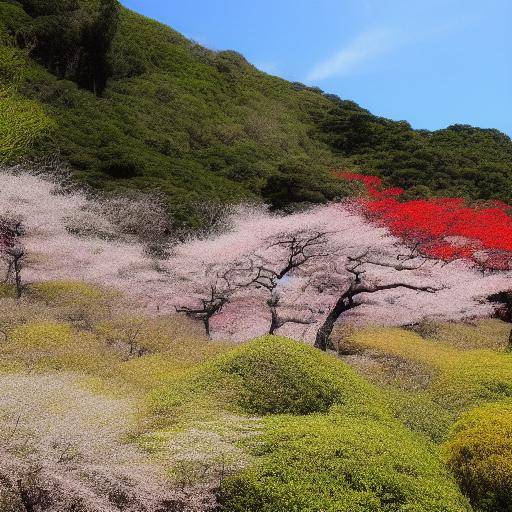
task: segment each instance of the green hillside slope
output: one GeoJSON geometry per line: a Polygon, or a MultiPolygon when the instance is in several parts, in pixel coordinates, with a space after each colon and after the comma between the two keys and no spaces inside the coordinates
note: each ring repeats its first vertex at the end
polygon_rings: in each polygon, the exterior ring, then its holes
{"type": "MultiPolygon", "coordinates": [[[[102,189],[162,189],[177,222],[196,226],[201,220],[193,206],[203,200],[227,201],[262,198],[278,207],[296,203],[325,201],[346,195],[351,190],[332,176],[332,168],[358,168],[387,177],[391,183],[412,187],[412,194],[454,194],[476,199],[495,198],[512,201],[512,141],[499,131],[457,126],[436,132],[415,131],[406,123],[377,118],[354,103],[262,73],[233,51],[212,52],[184,38],[172,29],[118,6],[115,0],[0,0],[0,143],[3,137],[1,101],[28,102],[38,121],[29,140],[21,136],[19,146],[3,154],[4,160],[24,155],[57,154],[71,165],[77,180],[102,189]]],[[[20,122],[20,134],[27,133],[20,122]]]]}

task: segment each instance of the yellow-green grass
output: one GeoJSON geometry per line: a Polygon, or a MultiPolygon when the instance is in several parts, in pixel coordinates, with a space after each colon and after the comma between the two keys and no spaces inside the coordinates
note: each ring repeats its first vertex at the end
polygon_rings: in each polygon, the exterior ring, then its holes
{"type": "Polygon", "coordinates": [[[268,336],[251,341],[231,350],[201,365],[173,368],[174,375],[169,371],[159,378],[170,379],[148,395],[148,405],[153,415],[163,418],[173,418],[181,416],[189,409],[194,415],[199,411],[223,409],[236,414],[260,415],[290,413],[298,415],[329,411],[332,406],[341,405],[359,410],[371,409],[378,401],[378,391],[362,379],[346,364],[309,346],[284,337],[268,336]]]}
{"type": "Polygon", "coordinates": [[[508,340],[512,325],[497,319],[490,318],[471,322],[455,322],[436,324],[435,333],[431,338],[454,346],[460,349],[488,349],[500,351],[506,351],[508,340]]]}
{"type": "Polygon", "coordinates": [[[15,362],[28,370],[35,370],[42,372],[60,370],[96,374],[107,374],[119,358],[107,349],[101,341],[94,334],[86,332],[76,332],[71,325],[50,320],[31,322],[20,325],[10,331],[7,339],[0,348],[0,354],[3,361],[15,362]]]}
{"type": "Polygon", "coordinates": [[[372,329],[360,331],[352,335],[350,342],[360,349],[367,349],[374,353],[407,360],[424,366],[432,375],[423,392],[437,403],[449,410],[459,412],[485,401],[497,400],[512,395],[512,357],[507,353],[484,349],[459,349],[452,344],[436,340],[425,339],[414,333],[403,329],[372,329]]]}
{"type": "MultiPolygon", "coordinates": [[[[246,343],[199,365],[177,370],[171,366],[159,377],[161,385],[150,392],[147,399],[148,417],[154,419],[153,427],[139,437],[138,442],[157,457],[190,462],[168,468],[178,482],[186,473],[188,479],[195,479],[199,473],[217,474],[223,464],[231,470],[239,465],[242,469],[225,482],[222,493],[222,510],[236,511],[401,510],[426,511],[435,510],[458,511],[469,510],[440,457],[438,449],[424,438],[413,433],[393,417],[384,395],[358,375],[345,363],[296,341],[280,337],[268,336],[246,343]]],[[[155,368],[162,368],[160,359],[152,359],[155,368]]]]}

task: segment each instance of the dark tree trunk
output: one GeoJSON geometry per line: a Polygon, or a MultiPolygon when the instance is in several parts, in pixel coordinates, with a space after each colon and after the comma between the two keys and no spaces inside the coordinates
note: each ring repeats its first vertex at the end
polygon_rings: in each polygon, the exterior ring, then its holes
{"type": "Polygon", "coordinates": [[[279,322],[279,320],[277,312],[275,308],[271,308],[271,322],[269,330],[269,334],[272,335],[274,334],[276,330],[280,327],[279,322]]]}
{"type": "Polygon", "coordinates": [[[322,325],[317,332],[314,346],[325,352],[328,346],[331,334],[337,320],[343,313],[355,307],[351,295],[347,292],[338,300],[333,308],[330,312],[322,325]]]}
{"type": "Polygon", "coordinates": [[[210,316],[207,316],[203,317],[203,322],[205,329],[206,334],[209,340],[210,339],[211,339],[210,320],[210,316]]]}
{"type": "Polygon", "coordinates": [[[36,512],[36,504],[30,495],[30,492],[26,488],[23,483],[21,479],[17,480],[17,485],[19,493],[20,500],[26,512],[36,512]]]}
{"type": "Polygon", "coordinates": [[[19,259],[15,259],[14,262],[15,285],[16,291],[16,295],[17,299],[20,299],[22,294],[22,288],[21,271],[19,259]]]}

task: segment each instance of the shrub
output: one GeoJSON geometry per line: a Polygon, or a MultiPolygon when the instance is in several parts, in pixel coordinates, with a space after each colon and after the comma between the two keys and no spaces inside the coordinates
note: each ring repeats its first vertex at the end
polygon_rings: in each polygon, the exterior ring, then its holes
{"type": "Polygon", "coordinates": [[[51,349],[64,346],[69,345],[73,342],[73,334],[69,325],[52,322],[38,322],[18,326],[12,332],[10,336],[10,342],[24,349],[51,349]]]}
{"type": "Polygon", "coordinates": [[[268,336],[251,341],[230,351],[228,344],[201,342],[173,345],[163,357],[148,356],[131,361],[123,365],[122,371],[130,374],[127,378],[141,383],[152,382],[157,386],[148,393],[146,404],[150,414],[166,423],[174,421],[178,417],[206,417],[218,415],[220,411],[261,415],[282,413],[307,414],[326,411],[339,406],[345,411],[360,414],[365,411],[374,416],[382,415],[376,390],[359,377],[345,364],[304,344],[280,337],[268,336]],[[147,370],[156,376],[149,379],[142,374],[147,370]],[[191,346],[200,356],[190,357],[191,346]],[[206,358],[211,359],[199,365],[194,363],[206,358]],[[161,365],[161,369],[156,370],[155,364],[161,365]]]}
{"type": "Polygon", "coordinates": [[[397,423],[334,414],[299,417],[270,417],[265,420],[266,429],[255,449],[255,455],[259,457],[255,465],[227,479],[222,486],[220,496],[221,510],[232,512],[348,511],[352,512],[403,511],[426,512],[439,511],[454,512],[471,510],[434,450],[397,423]]]}
{"type": "Polygon", "coordinates": [[[116,297],[116,293],[111,291],[105,291],[96,286],[79,281],[49,281],[33,285],[30,290],[33,297],[44,302],[49,306],[54,308],[56,316],[63,320],[71,322],[77,326],[85,327],[90,329],[94,323],[100,321],[104,316],[108,314],[109,308],[116,297]]]}
{"type": "Polygon", "coordinates": [[[371,388],[365,385],[348,366],[311,347],[292,340],[280,337],[268,336],[250,342],[218,358],[208,369],[214,371],[205,375],[218,380],[231,390],[233,400],[246,412],[257,414],[274,414],[278,413],[305,414],[316,412],[325,412],[334,404],[354,401],[371,392],[371,388]]]}
{"type": "Polygon", "coordinates": [[[25,99],[0,87],[0,163],[8,162],[14,158],[23,155],[31,149],[34,144],[48,134],[54,126],[53,122],[46,114],[41,106],[38,102],[25,99]]]}
{"type": "Polygon", "coordinates": [[[39,370],[71,370],[106,375],[110,375],[113,367],[120,360],[102,344],[98,338],[91,333],[81,332],[74,332],[70,325],[51,321],[35,321],[26,324],[20,325],[11,330],[6,343],[1,346],[1,354],[10,358],[30,368],[35,368],[39,370]]]}
{"type": "Polygon", "coordinates": [[[78,301],[93,301],[98,300],[103,296],[103,292],[97,287],[81,281],[47,281],[32,285],[31,290],[37,298],[51,304],[60,304],[78,301]]]}
{"type": "Polygon", "coordinates": [[[512,402],[488,404],[472,410],[461,417],[454,426],[451,439],[445,445],[448,463],[463,490],[478,510],[487,511],[499,511],[512,510],[512,402]]]}

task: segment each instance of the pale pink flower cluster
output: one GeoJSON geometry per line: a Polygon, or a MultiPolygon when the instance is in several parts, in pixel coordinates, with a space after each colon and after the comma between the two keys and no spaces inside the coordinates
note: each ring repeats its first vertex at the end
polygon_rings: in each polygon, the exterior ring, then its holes
{"type": "Polygon", "coordinates": [[[200,489],[179,490],[170,488],[167,477],[157,463],[151,462],[147,454],[132,444],[123,441],[134,427],[135,405],[127,400],[102,396],[88,391],[76,376],[59,373],[44,375],[0,375],[0,510],[7,510],[37,510],[59,511],[76,510],[91,512],[116,512],[123,510],[134,512],[156,512],[172,508],[185,512],[201,512],[211,509],[212,496],[200,489]],[[20,503],[23,497],[26,507],[20,503]]]}

